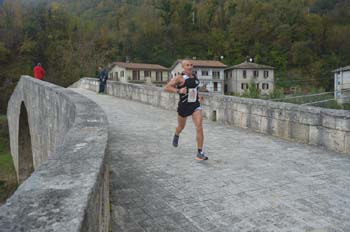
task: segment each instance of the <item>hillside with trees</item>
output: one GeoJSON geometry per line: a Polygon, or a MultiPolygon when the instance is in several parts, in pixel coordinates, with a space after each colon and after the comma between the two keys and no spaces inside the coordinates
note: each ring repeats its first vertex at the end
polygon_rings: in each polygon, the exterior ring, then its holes
{"type": "Polygon", "coordinates": [[[39,0],[2,0],[0,4],[0,112],[5,113],[8,99],[21,74],[32,75],[32,68],[36,62],[41,62],[47,71],[46,80],[63,86],[67,86],[83,76],[94,76],[98,64],[106,64],[113,61],[125,61],[126,57],[135,62],[157,63],[169,67],[177,58],[194,57],[198,59],[218,59],[223,56],[223,62],[228,65],[240,64],[247,56],[254,57],[256,62],[276,67],[277,86],[286,86],[298,84],[322,87],[327,90],[332,89],[332,70],[340,66],[350,65],[350,1],[346,0],[174,0],[79,0],[72,1],[64,0],[51,1],[39,0]]]}

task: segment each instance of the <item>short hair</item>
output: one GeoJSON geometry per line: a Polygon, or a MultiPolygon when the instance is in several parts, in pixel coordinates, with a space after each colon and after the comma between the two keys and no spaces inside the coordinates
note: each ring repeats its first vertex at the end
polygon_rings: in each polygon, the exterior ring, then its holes
{"type": "Polygon", "coordinates": [[[192,63],[192,59],[186,58],[181,61],[181,65],[183,66],[184,62],[187,61],[191,61],[192,63]]]}

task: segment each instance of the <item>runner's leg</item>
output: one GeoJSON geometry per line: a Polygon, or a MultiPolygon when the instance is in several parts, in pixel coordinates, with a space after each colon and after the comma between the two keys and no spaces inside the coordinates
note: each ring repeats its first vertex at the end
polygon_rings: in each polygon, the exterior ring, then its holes
{"type": "Polygon", "coordinates": [[[182,117],[178,115],[178,125],[175,132],[175,135],[174,135],[172,143],[174,147],[178,147],[179,137],[179,135],[184,128],[186,124],[186,121],[187,117],[182,117]]]}
{"type": "Polygon", "coordinates": [[[176,128],[175,134],[178,135],[179,135],[184,128],[185,128],[187,117],[181,117],[179,114],[178,117],[178,126],[176,128]]]}
{"type": "Polygon", "coordinates": [[[195,125],[196,131],[196,137],[197,145],[198,149],[202,149],[203,147],[204,137],[203,133],[203,129],[202,122],[203,124],[202,110],[197,110],[192,114],[192,118],[195,125]]]}
{"type": "Polygon", "coordinates": [[[198,152],[196,156],[196,160],[208,160],[208,158],[202,150],[203,146],[204,137],[203,132],[203,128],[202,124],[203,120],[202,114],[202,110],[197,110],[192,114],[192,118],[196,128],[196,138],[197,142],[198,152]]]}

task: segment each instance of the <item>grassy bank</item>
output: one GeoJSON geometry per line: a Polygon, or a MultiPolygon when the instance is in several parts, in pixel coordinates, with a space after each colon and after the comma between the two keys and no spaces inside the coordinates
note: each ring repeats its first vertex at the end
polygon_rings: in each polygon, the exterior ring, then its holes
{"type": "Polygon", "coordinates": [[[12,158],[10,154],[9,147],[9,143],[7,121],[5,116],[1,115],[0,118],[0,204],[4,202],[15,190],[17,186],[17,183],[15,170],[13,164],[12,158]]]}

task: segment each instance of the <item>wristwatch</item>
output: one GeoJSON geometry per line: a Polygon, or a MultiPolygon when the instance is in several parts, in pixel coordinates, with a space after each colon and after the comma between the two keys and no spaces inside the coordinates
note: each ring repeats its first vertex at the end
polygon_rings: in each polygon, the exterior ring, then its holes
{"type": "Polygon", "coordinates": [[[180,89],[176,89],[176,93],[179,94],[180,89]]]}

